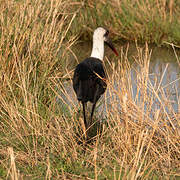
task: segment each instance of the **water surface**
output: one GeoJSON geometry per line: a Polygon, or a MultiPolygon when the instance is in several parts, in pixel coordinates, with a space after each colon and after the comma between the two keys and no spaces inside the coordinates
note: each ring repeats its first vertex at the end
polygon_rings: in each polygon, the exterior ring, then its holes
{"type": "MultiPolygon", "coordinates": [[[[151,46],[147,47],[151,53],[151,58],[149,68],[149,84],[153,87],[161,88],[161,89],[167,96],[168,100],[171,104],[173,109],[176,114],[179,110],[179,106],[180,100],[179,101],[180,89],[180,68],[178,61],[178,57],[180,60],[180,51],[176,50],[177,58],[172,48],[166,48],[151,46]]],[[[137,98],[137,72],[141,70],[140,65],[134,61],[135,57],[139,54],[137,48],[134,44],[128,45],[130,44],[116,44],[115,46],[119,52],[127,53],[128,60],[130,61],[131,67],[130,72],[131,76],[132,88],[133,90],[132,95],[137,98]]],[[[88,42],[83,42],[85,43],[80,43],[73,47],[72,51],[74,52],[74,55],[71,55],[70,60],[68,67],[70,70],[74,69],[77,64],[90,55],[91,51],[92,44],[88,42]]],[[[71,106],[76,106],[77,102],[75,94],[72,87],[72,81],[65,81],[63,82],[65,89],[65,93],[61,91],[59,93],[62,99],[56,98],[60,105],[67,104],[71,106]]],[[[106,47],[105,50],[105,62],[107,69],[108,73],[111,77],[112,72],[111,68],[108,68],[108,64],[106,56],[113,64],[118,64],[119,57],[115,57],[112,51],[106,47]]],[[[154,109],[158,109],[160,105],[156,99],[155,98],[155,102],[153,106],[154,109]]],[[[105,113],[106,109],[105,111],[104,105],[103,107],[98,108],[105,113]]],[[[109,94],[108,89],[106,93],[106,97],[108,100],[109,94]]],[[[145,56],[145,51],[142,51],[142,56],[145,56]]],[[[117,88],[115,83],[113,88],[117,88]]],[[[142,95],[138,92],[139,93],[139,97],[142,95]]],[[[123,64],[123,60],[121,63],[123,64]]]]}

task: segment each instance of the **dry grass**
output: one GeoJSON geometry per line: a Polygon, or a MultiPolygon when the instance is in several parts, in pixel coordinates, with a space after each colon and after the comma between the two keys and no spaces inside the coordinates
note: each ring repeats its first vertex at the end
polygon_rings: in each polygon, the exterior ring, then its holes
{"type": "MultiPolygon", "coordinates": [[[[98,132],[95,126],[91,131],[96,131],[89,135],[95,140],[86,146],[78,142],[83,140],[82,116],[79,117],[79,106],[72,100],[72,96],[64,86],[63,95],[67,98],[65,102],[61,95],[57,94],[66,108],[66,112],[64,113],[66,125],[65,125],[62,137],[68,137],[68,139],[64,138],[63,145],[68,144],[65,139],[71,144],[69,148],[64,147],[66,154],[70,153],[71,163],[78,162],[83,170],[79,173],[78,169],[74,170],[80,178],[87,177],[96,179],[100,178],[115,179],[159,179],[170,178],[174,179],[180,175],[180,145],[180,132],[179,113],[175,111],[172,106],[173,102],[169,99],[171,92],[166,89],[162,83],[162,79],[166,71],[167,67],[163,70],[162,77],[158,78],[154,74],[155,83],[152,83],[152,79],[149,70],[151,52],[147,45],[143,48],[137,47],[137,56],[134,57],[134,65],[129,63],[127,55],[128,49],[121,49],[121,55],[117,65],[107,60],[109,64],[107,67],[111,67],[112,71],[109,75],[108,89],[105,96],[104,104],[106,112],[96,114],[95,123],[100,123],[101,127],[98,132]],[[133,66],[135,68],[135,82],[131,75],[133,66]],[[134,92],[133,83],[136,84],[136,92],[134,92]],[[101,115],[105,113],[105,118],[101,115]],[[66,105],[67,99],[69,103],[66,105]]],[[[55,88],[58,84],[54,79],[55,88]]],[[[58,131],[62,132],[61,127],[58,131]]],[[[72,172],[71,176],[75,177],[72,172]]],[[[176,95],[179,100],[178,93],[176,95]]],[[[67,173],[65,177],[69,177],[67,173]]],[[[67,76],[71,76],[69,73],[67,76]]]]}
{"type": "MultiPolygon", "coordinates": [[[[73,35],[65,39],[74,18],[76,14],[69,9],[75,5],[69,1],[64,2],[58,1],[1,1],[0,9],[1,11],[0,19],[1,23],[0,46],[0,57],[1,61],[0,68],[0,119],[0,159],[1,163],[0,172],[0,177],[9,179],[9,177],[16,178],[20,174],[15,172],[18,168],[22,172],[29,177],[32,173],[34,177],[45,177],[44,170],[49,166],[47,152],[50,147],[59,151],[55,144],[60,140],[51,141],[52,135],[57,136],[57,133],[49,135],[49,131],[48,124],[56,113],[54,109],[55,99],[55,95],[51,89],[51,83],[48,78],[54,74],[55,76],[62,77],[64,73],[64,69],[68,66],[68,61],[70,54],[70,48],[77,37],[73,35]],[[8,147],[13,148],[14,155],[10,155],[10,157],[15,157],[9,166],[9,153],[7,151],[8,147]],[[36,170],[33,168],[36,166],[36,170]]],[[[45,175],[51,176],[50,168],[45,175]]],[[[54,121],[57,122],[57,117],[54,121]]]]}
{"type": "Polygon", "coordinates": [[[169,98],[170,92],[168,94],[161,84],[162,76],[159,83],[152,84],[152,80],[150,79],[149,66],[151,53],[147,46],[143,49],[137,47],[138,54],[134,61],[138,64],[139,68],[136,69],[136,82],[137,90],[135,93],[132,86],[133,82],[131,74],[132,72],[125,54],[121,55],[125,60],[125,68],[120,63],[117,68],[113,70],[113,75],[110,79],[110,83],[109,87],[112,99],[108,102],[107,107],[108,130],[111,137],[111,142],[113,145],[113,151],[117,151],[114,158],[119,161],[119,166],[125,171],[124,178],[128,177],[131,179],[143,178],[141,179],[151,178],[157,173],[158,178],[178,174],[180,169],[179,162],[180,161],[179,156],[180,150],[179,143],[180,131],[179,114],[175,112],[172,106],[172,103],[169,98]],[[177,172],[173,172],[176,168],[177,172]],[[121,107],[118,107],[120,103],[121,107]]]}
{"type": "Polygon", "coordinates": [[[150,50],[146,44],[145,50],[137,47],[138,54],[134,59],[140,68],[136,70],[137,96],[133,95],[130,71],[131,66],[128,61],[126,50],[121,49],[119,60],[116,66],[108,61],[112,71],[109,77],[108,89],[104,102],[106,110],[105,117],[102,118],[96,114],[95,121],[98,125],[101,120],[100,129],[92,128],[93,141],[85,146],[82,142],[83,138],[83,122],[79,107],[73,99],[74,95],[69,93],[62,80],[64,78],[72,78],[72,72],[68,68],[71,64],[68,60],[74,54],[71,48],[77,37],[70,33],[78,9],[83,5],[79,2],[59,1],[2,1],[0,7],[1,12],[0,57],[1,61],[0,70],[0,177],[4,179],[38,179],[42,178],[51,179],[136,179],[160,179],[180,176],[179,121],[179,114],[174,111],[166,93],[160,83],[151,84],[149,76],[150,50]],[[158,108],[154,108],[154,104],[158,98],[158,108]],[[64,93],[64,98],[59,93],[60,89],[64,93]]]}
{"type": "MultiPolygon", "coordinates": [[[[28,96],[30,90],[23,88],[27,95],[21,100],[25,103],[20,104],[14,96],[13,101],[8,103],[4,96],[0,96],[2,104],[1,109],[1,135],[2,141],[0,153],[1,157],[1,163],[6,173],[6,178],[23,179],[28,177],[35,178],[46,177],[46,179],[56,178],[72,179],[81,179],[85,178],[94,179],[102,178],[113,179],[155,179],[174,178],[180,175],[179,158],[180,154],[179,139],[180,134],[179,114],[174,111],[171,104],[168,99],[168,94],[164,93],[161,83],[152,85],[149,76],[150,53],[147,44],[145,49],[137,47],[138,55],[135,59],[139,67],[136,71],[137,95],[133,95],[132,79],[130,74],[132,66],[129,64],[127,56],[122,48],[121,58],[116,66],[109,62],[113,72],[109,77],[108,90],[105,96],[105,101],[106,111],[105,118],[101,123],[101,130],[92,129],[94,136],[91,138],[95,139],[89,144],[83,145],[82,117],[79,113],[79,106],[72,100],[71,96],[63,84],[57,78],[57,74],[53,75],[48,79],[49,83],[47,86],[53,91],[51,98],[51,103],[43,109],[44,116],[39,108],[41,104],[35,93],[28,96]],[[69,101],[68,105],[62,96],[56,86],[60,87],[64,95],[69,101]],[[158,106],[155,106],[156,99],[158,99],[158,106]],[[58,104],[57,97],[60,99],[58,104]],[[123,65],[120,61],[124,61],[123,65]]],[[[95,121],[97,123],[102,120],[101,116],[96,114],[95,121]]],[[[19,81],[20,85],[25,82],[19,81]]],[[[67,76],[71,76],[70,72],[67,76]]]]}

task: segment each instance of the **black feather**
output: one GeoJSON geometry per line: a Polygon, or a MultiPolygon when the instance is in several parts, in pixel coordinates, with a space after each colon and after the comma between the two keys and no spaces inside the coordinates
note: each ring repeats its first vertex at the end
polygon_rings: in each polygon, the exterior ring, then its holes
{"type": "Polygon", "coordinates": [[[88,102],[89,101],[95,104],[100,97],[105,91],[107,86],[105,81],[106,77],[106,75],[103,66],[102,61],[98,59],[93,57],[89,57],[76,66],[73,79],[73,86],[75,93],[76,91],[77,99],[80,101],[84,103],[88,102]]]}

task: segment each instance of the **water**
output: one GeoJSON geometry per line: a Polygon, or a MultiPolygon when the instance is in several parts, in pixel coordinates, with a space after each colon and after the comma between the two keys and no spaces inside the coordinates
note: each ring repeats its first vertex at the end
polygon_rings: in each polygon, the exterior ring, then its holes
{"type": "MultiPolygon", "coordinates": [[[[151,59],[149,67],[149,77],[148,86],[159,88],[161,92],[163,92],[170,102],[174,112],[178,113],[179,109],[180,97],[179,99],[180,93],[180,70],[178,62],[174,52],[172,48],[164,48],[149,46],[148,50],[152,50],[151,59]]],[[[122,52],[122,48],[124,53],[125,53],[128,48],[128,58],[132,63],[131,70],[130,74],[131,74],[132,89],[134,98],[137,97],[137,72],[141,69],[139,64],[133,62],[133,57],[137,56],[137,49],[135,45],[120,44],[116,44],[117,50],[122,52]]],[[[59,93],[61,98],[58,97],[57,100],[60,105],[67,104],[71,107],[73,106],[77,106],[77,102],[75,94],[72,88],[72,81],[63,81],[64,88],[64,92],[60,91],[59,93]]],[[[73,52],[79,57],[71,56],[71,62],[69,66],[70,69],[73,69],[78,62],[89,56],[91,49],[91,43],[82,43],[73,48],[73,52]]],[[[106,48],[106,54],[109,59],[115,59],[114,61],[115,65],[117,59],[110,50],[106,48]]],[[[155,98],[153,108],[158,109],[160,105],[159,100],[155,98]]],[[[104,115],[106,110],[103,105],[98,108],[104,115]]],[[[106,97],[108,100],[109,94],[108,89],[106,93],[106,97]]],[[[180,58],[180,52],[176,51],[178,58],[180,58]]],[[[109,70],[108,74],[112,74],[109,70]]],[[[150,96],[152,92],[148,92],[150,96]]],[[[141,95],[139,92],[139,98],[141,95]]],[[[161,98],[161,94],[158,96],[161,98]]],[[[168,108],[167,111],[168,113],[168,108]]]]}
{"type": "MultiPolygon", "coordinates": [[[[152,89],[156,91],[158,96],[158,97],[154,99],[154,102],[152,106],[152,110],[156,110],[161,108],[161,102],[160,102],[163,98],[163,102],[167,101],[167,104],[170,105],[176,113],[178,112],[179,108],[180,86],[179,66],[177,62],[169,61],[163,61],[159,58],[157,57],[150,62],[149,69],[149,79],[147,85],[150,88],[147,88],[147,92],[149,96],[155,96],[153,92],[152,94],[152,89]]],[[[133,92],[134,98],[137,94],[137,76],[136,69],[138,69],[137,65],[135,68],[131,70],[131,76],[132,82],[133,92]]],[[[167,108],[165,104],[165,106],[166,112],[169,113],[169,106],[167,108]]],[[[141,93],[140,92],[139,95],[139,99],[141,95],[141,93]]]]}

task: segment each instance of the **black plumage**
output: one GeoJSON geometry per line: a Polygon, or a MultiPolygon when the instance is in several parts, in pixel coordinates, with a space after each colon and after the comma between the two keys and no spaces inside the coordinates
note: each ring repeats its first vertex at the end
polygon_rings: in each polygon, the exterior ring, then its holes
{"type": "Polygon", "coordinates": [[[96,103],[100,97],[105,91],[107,86],[106,83],[106,76],[103,65],[101,60],[98,59],[93,57],[88,57],[90,58],[87,58],[79,64],[77,65],[74,73],[73,82],[73,86],[75,93],[76,91],[77,99],[82,102],[83,106],[84,118],[85,127],[87,128],[87,124],[85,112],[85,102],[86,104],[89,100],[92,104],[93,103],[91,115],[91,122],[93,116],[95,105],[96,107],[96,103]]]}

